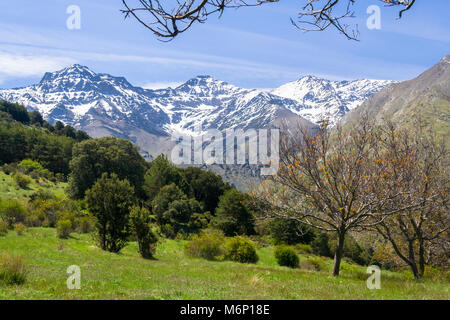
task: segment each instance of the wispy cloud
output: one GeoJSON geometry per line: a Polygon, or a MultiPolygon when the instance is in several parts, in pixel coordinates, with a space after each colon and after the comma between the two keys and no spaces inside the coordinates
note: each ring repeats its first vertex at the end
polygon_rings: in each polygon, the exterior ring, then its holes
{"type": "Polygon", "coordinates": [[[7,77],[25,77],[38,76],[50,70],[58,69],[68,65],[74,63],[74,59],[67,57],[59,57],[44,55],[21,55],[17,53],[11,53],[3,51],[0,51],[0,79],[4,79],[7,77]]]}

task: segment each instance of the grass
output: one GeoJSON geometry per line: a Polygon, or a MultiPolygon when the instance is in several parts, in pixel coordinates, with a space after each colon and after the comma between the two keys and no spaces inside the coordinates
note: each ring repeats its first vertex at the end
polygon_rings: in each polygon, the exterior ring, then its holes
{"type": "MultiPolygon", "coordinates": [[[[67,240],[57,240],[56,230],[47,228],[32,228],[20,236],[11,231],[4,237],[0,237],[0,252],[6,252],[12,256],[22,256],[27,267],[27,280],[21,286],[0,284],[0,299],[449,299],[449,285],[445,282],[426,280],[416,281],[412,279],[409,273],[398,273],[382,271],[381,290],[370,290],[366,288],[367,275],[364,267],[343,263],[341,277],[332,277],[329,272],[332,264],[331,259],[320,258],[324,270],[318,271],[303,269],[293,269],[277,266],[272,247],[258,248],[259,261],[256,265],[231,262],[217,262],[185,257],[182,241],[166,240],[158,244],[155,260],[145,260],[139,256],[136,243],[132,242],[119,254],[109,253],[98,249],[88,234],[74,234],[67,240]],[[67,277],[66,271],[69,265],[78,265],[81,269],[81,290],[69,290],[66,285],[67,277]]],[[[302,255],[300,261],[305,261],[309,257],[302,255]]]]}
{"type": "Polygon", "coordinates": [[[8,175],[0,170],[0,197],[5,200],[17,200],[22,201],[29,198],[29,196],[35,192],[39,188],[46,190],[47,189],[54,193],[58,197],[64,197],[64,190],[68,184],[59,182],[55,183],[41,178],[39,182],[33,179],[30,185],[25,189],[18,188],[12,177],[13,174],[8,175]]]}

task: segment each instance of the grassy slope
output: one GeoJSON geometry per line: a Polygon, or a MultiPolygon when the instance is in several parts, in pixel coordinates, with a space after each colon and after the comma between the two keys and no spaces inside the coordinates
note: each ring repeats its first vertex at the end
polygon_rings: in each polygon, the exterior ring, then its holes
{"type": "Polygon", "coordinates": [[[27,189],[21,189],[17,187],[12,177],[12,174],[8,175],[1,171],[0,172],[0,198],[7,200],[18,200],[20,201],[25,200],[39,188],[51,190],[55,195],[59,197],[63,197],[64,193],[64,189],[66,188],[67,183],[55,183],[42,179],[41,178],[40,184],[36,181],[34,179],[27,189]]]}
{"type": "MultiPolygon", "coordinates": [[[[0,250],[24,256],[26,263],[29,267],[28,281],[23,285],[8,287],[0,285],[0,299],[433,299],[450,299],[448,283],[427,280],[415,281],[410,278],[409,274],[382,272],[381,290],[367,290],[365,283],[367,276],[363,267],[344,264],[341,277],[335,278],[329,275],[329,270],[320,271],[294,270],[277,266],[272,255],[272,248],[264,248],[257,250],[261,260],[255,265],[251,265],[228,262],[214,262],[184,257],[182,242],[166,240],[158,245],[157,260],[144,260],[138,255],[136,243],[130,243],[120,255],[104,252],[95,246],[89,235],[73,234],[73,238],[66,240],[58,240],[54,229],[37,228],[28,230],[24,235],[19,236],[12,232],[0,239],[0,250]],[[66,286],[66,268],[74,264],[80,266],[82,274],[82,290],[68,290],[66,286]]],[[[331,269],[331,260],[324,258],[324,263],[331,269]]]]}

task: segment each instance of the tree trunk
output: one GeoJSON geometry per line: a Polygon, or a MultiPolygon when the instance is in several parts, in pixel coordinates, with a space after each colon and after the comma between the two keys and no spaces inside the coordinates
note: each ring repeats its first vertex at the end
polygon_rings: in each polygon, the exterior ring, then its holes
{"type": "Polygon", "coordinates": [[[333,276],[339,276],[340,266],[341,261],[343,253],[344,246],[345,234],[344,232],[340,232],[339,234],[338,232],[338,238],[337,245],[334,258],[333,272],[333,276]]]}
{"type": "Polygon", "coordinates": [[[419,276],[422,277],[424,276],[425,268],[425,253],[423,240],[420,236],[419,238],[419,276]]]}
{"type": "Polygon", "coordinates": [[[416,260],[415,262],[414,245],[413,240],[409,240],[411,241],[408,241],[409,253],[409,264],[410,266],[415,279],[419,279],[421,278],[417,265],[416,260]]]}

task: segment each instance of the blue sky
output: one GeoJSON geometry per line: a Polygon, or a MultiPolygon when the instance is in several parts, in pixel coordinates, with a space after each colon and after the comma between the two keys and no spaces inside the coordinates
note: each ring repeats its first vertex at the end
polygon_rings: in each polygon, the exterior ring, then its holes
{"type": "Polygon", "coordinates": [[[352,79],[365,78],[403,80],[413,78],[437,62],[445,55],[450,53],[450,28],[448,20],[450,0],[418,0],[415,6],[398,21],[396,8],[381,8],[381,30],[370,30],[366,29],[367,7],[373,4],[382,5],[379,0],[360,0],[355,8],[357,16],[352,23],[358,24],[361,35],[361,42],[349,41],[335,31],[303,33],[292,26],[290,21],[304,0],[282,0],[278,3],[256,8],[245,8],[227,11],[220,20],[214,16],[205,24],[197,25],[171,42],[162,43],[149,31],[131,19],[123,20],[121,0],[16,0],[0,2],[0,88],[19,87],[37,83],[45,71],[54,71],[74,63],[86,65],[94,71],[125,77],[134,85],[154,88],[159,87],[174,86],[195,76],[207,74],[239,86],[249,88],[273,88],[307,74],[311,74],[330,79],[352,79]],[[78,5],[81,10],[81,30],[70,30],[66,27],[67,9],[71,5],[78,5]]]}

